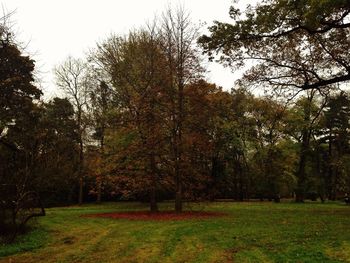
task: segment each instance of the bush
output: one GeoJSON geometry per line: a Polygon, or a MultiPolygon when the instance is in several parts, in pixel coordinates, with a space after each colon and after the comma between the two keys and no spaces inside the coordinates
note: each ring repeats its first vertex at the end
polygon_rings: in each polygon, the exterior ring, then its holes
{"type": "Polygon", "coordinates": [[[28,191],[29,192],[20,193],[14,185],[8,185],[4,184],[0,186],[0,236],[2,236],[2,240],[6,242],[11,242],[15,239],[16,235],[24,230],[27,223],[31,218],[45,215],[45,211],[41,203],[39,196],[36,192],[28,191]]]}

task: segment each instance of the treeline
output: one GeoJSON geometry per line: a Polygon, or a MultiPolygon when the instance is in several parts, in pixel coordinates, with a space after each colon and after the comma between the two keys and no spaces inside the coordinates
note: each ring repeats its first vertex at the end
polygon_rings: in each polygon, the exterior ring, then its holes
{"type": "MultiPolygon", "coordinates": [[[[350,191],[350,177],[349,120],[350,102],[349,95],[331,85],[316,86],[307,75],[310,70],[300,57],[293,59],[294,66],[286,66],[289,58],[284,55],[263,59],[274,66],[296,71],[288,73],[288,80],[294,76],[295,82],[276,81],[277,77],[269,71],[268,65],[260,64],[246,75],[235,89],[228,92],[205,80],[201,50],[197,45],[199,29],[183,9],[167,11],[152,24],[123,36],[114,35],[101,42],[83,60],[70,57],[55,69],[56,83],[63,93],[65,98],[55,98],[47,102],[41,100],[42,93],[35,84],[33,75],[34,61],[25,56],[6,29],[0,31],[0,117],[0,183],[2,187],[15,186],[11,198],[15,200],[28,191],[36,191],[47,206],[87,201],[118,200],[141,200],[149,202],[151,211],[158,211],[157,202],[166,199],[175,199],[175,210],[181,213],[183,200],[212,200],[224,198],[243,200],[255,198],[278,201],[282,198],[295,198],[299,203],[307,199],[335,200],[350,191]],[[249,84],[261,83],[261,88],[272,87],[274,92],[259,97],[248,91],[249,84]],[[308,78],[309,87],[299,78],[303,77],[308,78]],[[285,90],[289,91],[275,96],[277,90],[285,90]],[[291,90],[298,93],[292,97],[291,90]]],[[[212,53],[220,43],[216,38],[227,37],[216,33],[227,28],[218,26],[211,28],[213,38],[201,37],[200,41],[206,52],[212,53]]],[[[225,49],[225,54],[235,62],[240,63],[234,56],[242,56],[242,50],[230,54],[233,44],[225,49]]],[[[288,53],[297,44],[292,42],[285,49],[292,59],[296,52],[288,53]]],[[[253,51],[266,46],[253,45],[253,37],[248,42],[253,51]]],[[[285,79],[286,73],[277,69],[273,73],[285,79]]],[[[261,56],[266,55],[267,50],[261,50],[261,56]]],[[[313,60],[313,67],[317,67],[317,62],[313,60]]],[[[246,44],[242,37],[240,44],[246,44]]],[[[228,63],[229,58],[221,57],[228,63]]]]}
{"type": "MultiPolygon", "coordinates": [[[[336,200],[349,191],[349,121],[350,101],[348,95],[343,92],[332,94],[325,98],[315,95],[316,91],[310,91],[307,96],[301,97],[293,104],[280,103],[267,97],[256,97],[242,89],[226,92],[212,84],[201,80],[184,86],[184,106],[182,142],[181,181],[184,200],[212,200],[226,198],[237,200],[260,199],[279,201],[281,197],[288,198],[295,198],[295,191],[302,189],[304,199],[336,200]],[[307,133],[307,143],[303,142],[307,133]],[[303,175],[299,174],[303,165],[303,175]]],[[[92,192],[100,200],[101,191],[104,199],[113,197],[125,199],[148,200],[154,195],[160,199],[174,199],[175,179],[174,162],[171,158],[172,150],[171,125],[172,119],[164,116],[167,112],[161,109],[157,114],[153,107],[151,117],[142,111],[134,123],[127,111],[114,109],[107,119],[105,128],[103,150],[96,146],[89,146],[86,159],[90,170],[97,179],[96,185],[92,181],[92,192]],[[154,126],[148,126],[151,118],[155,118],[154,126]],[[155,175],[150,171],[155,168],[155,175]]],[[[161,105],[161,99],[154,107],[161,105]]],[[[139,96],[134,98],[139,104],[139,96]]]]}

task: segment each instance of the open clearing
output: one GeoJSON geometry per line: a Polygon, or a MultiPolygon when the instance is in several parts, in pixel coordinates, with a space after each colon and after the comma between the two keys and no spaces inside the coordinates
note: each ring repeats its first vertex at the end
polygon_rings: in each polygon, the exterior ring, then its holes
{"type": "MultiPolygon", "coordinates": [[[[124,262],[350,262],[350,207],[340,203],[315,204],[273,203],[244,202],[242,203],[211,203],[198,206],[191,205],[192,209],[198,210],[199,214],[205,211],[226,215],[209,218],[188,218],[184,220],[136,220],[94,217],[87,217],[83,215],[118,212],[147,210],[147,205],[138,203],[107,203],[100,205],[85,205],[81,207],[47,208],[47,216],[37,220],[35,230],[11,246],[0,246],[0,262],[124,262]]],[[[171,210],[173,205],[169,203],[161,203],[160,210],[171,210]]]]}

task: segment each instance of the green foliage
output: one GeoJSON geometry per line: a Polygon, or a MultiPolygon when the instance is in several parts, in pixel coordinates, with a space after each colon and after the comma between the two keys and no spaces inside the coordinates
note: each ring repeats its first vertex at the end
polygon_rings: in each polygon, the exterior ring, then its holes
{"type": "Polygon", "coordinates": [[[34,102],[39,99],[42,93],[34,84],[34,61],[27,56],[24,56],[20,48],[13,40],[5,22],[6,18],[0,18],[0,127],[0,184],[1,188],[0,201],[0,235],[6,234],[10,236],[15,236],[19,228],[23,228],[28,219],[35,214],[31,209],[38,206],[37,199],[33,200],[29,197],[37,194],[31,194],[35,189],[33,181],[34,177],[34,171],[37,159],[37,154],[39,151],[37,142],[41,139],[41,135],[39,131],[38,133],[41,110],[34,102]]]}
{"type": "Polygon", "coordinates": [[[23,162],[19,159],[23,158],[23,154],[29,147],[33,147],[32,140],[32,129],[36,126],[40,110],[34,105],[33,101],[40,98],[41,92],[33,83],[34,81],[33,73],[34,69],[34,61],[27,56],[23,55],[19,47],[9,38],[10,32],[6,29],[6,25],[0,20],[0,117],[0,148],[2,157],[0,161],[1,165],[0,170],[0,183],[13,184],[19,183],[17,175],[20,177],[22,176],[18,174],[23,167],[23,162]],[[12,154],[15,154],[19,163],[8,161],[13,158],[12,154]]]}
{"type": "Polygon", "coordinates": [[[350,186],[348,183],[348,173],[346,161],[349,157],[350,152],[349,137],[350,139],[349,129],[350,121],[349,117],[350,111],[350,101],[347,94],[342,92],[329,98],[329,100],[325,108],[323,121],[324,128],[320,133],[319,144],[327,144],[327,148],[324,152],[326,163],[325,168],[326,172],[324,174],[326,191],[330,199],[335,199],[338,192],[345,193],[350,190],[350,186]]]}
{"type": "Polygon", "coordinates": [[[2,138],[4,129],[8,128],[8,125],[14,125],[15,120],[30,114],[33,106],[32,100],[39,99],[42,93],[33,83],[34,79],[33,75],[34,67],[34,61],[27,56],[23,55],[18,46],[9,39],[4,38],[3,34],[9,33],[3,30],[4,25],[0,24],[0,89],[0,138],[2,138]]]}
{"type": "Polygon", "coordinates": [[[221,62],[236,67],[241,67],[249,61],[255,61],[255,63],[247,63],[248,68],[241,82],[249,86],[258,84],[260,88],[267,87],[286,89],[290,88],[303,90],[317,88],[325,88],[329,85],[350,81],[350,75],[347,69],[350,64],[347,55],[350,46],[349,37],[349,14],[350,6],[349,1],[343,0],[334,1],[330,0],[319,1],[311,0],[300,1],[296,0],[269,0],[257,2],[255,6],[249,6],[243,10],[232,7],[230,12],[233,19],[232,24],[216,22],[209,29],[211,34],[202,36],[199,40],[205,51],[212,59],[219,53],[221,62]]]}
{"type": "Polygon", "coordinates": [[[53,100],[43,105],[42,114],[40,121],[40,129],[36,132],[41,135],[41,140],[37,143],[41,144],[39,158],[35,171],[36,176],[33,180],[33,182],[42,195],[43,201],[46,205],[50,205],[64,203],[72,202],[75,195],[74,190],[77,184],[77,168],[79,160],[78,147],[78,127],[74,117],[74,110],[72,104],[66,99],[54,98],[53,100]]]}

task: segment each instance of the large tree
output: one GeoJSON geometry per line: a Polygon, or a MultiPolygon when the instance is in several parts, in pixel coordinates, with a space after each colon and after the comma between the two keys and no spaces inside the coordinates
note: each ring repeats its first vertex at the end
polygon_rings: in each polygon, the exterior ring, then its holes
{"type": "Polygon", "coordinates": [[[199,40],[207,53],[212,56],[217,52],[221,53],[221,61],[236,66],[248,65],[249,70],[244,74],[249,83],[255,82],[269,86],[286,88],[287,87],[301,89],[318,89],[332,84],[345,82],[350,80],[350,60],[347,54],[350,47],[350,25],[349,21],[350,13],[350,3],[346,0],[332,1],[334,0],[318,1],[308,0],[304,1],[292,0],[270,0],[258,2],[255,6],[249,6],[243,11],[233,6],[230,10],[230,16],[234,20],[232,24],[216,22],[214,26],[209,28],[211,35],[203,36],[199,40]],[[252,60],[255,62],[245,63],[252,60]]]}
{"type": "Polygon", "coordinates": [[[321,137],[321,141],[328,143],[327,155],[327,171],[325,176],[326,188],[326,193],[329,199],[335,200],[338,192],[343,192],[349,189],[349,185],[343,184],[346,180],[347,174],[346,164],[349,158],[350,148],[349,142],[350,134],[349,135],[350,121],[349,117],[350,111],[350,100],[348,94],[342,92],[331,97],[330,98],[324,110],[324,120],[325,128],[323,136],[321,137]]]}
{"type": "MultiPolygon", "coordinates": [[[[331,85],[344,83],[350,80],[350,60],[347,54],[350,47],[350,25],[349,21],[350,5],[348,1],[311,1],[269,0],[258,3],[254,6],[249,6],[243,11],[231,6],[230,15],[234,20],[232,24],[216,22],[214,26],[209,28],[211,34],[207,36],[202,36],[199,41],[212,59],[216,54],[221,54],[219,60],[234,67],[247,66],[240,84],[282,91],[292,99],[291,95],[306,90],[317,90],[322,92],[331,85]]],[[[299,180],[299,186],[297,190],[297,200],[302,202],[304,189],[302,185],[305,180],[305,154],[309,140],[305,129],[300,152],[300,164],[297,173],[299,180]]]]}
{"type": "Polygon", "coordinates": [[[168,92],[170,118],[172,121],[171,135],[172,141],[171,145],[174,169],[175,189],[175,208],[176,212],[182,212],[182,202],[183,188],[182,184],[183,178],[183,129],[184,117],[185,107],[184,109],[185,97],[184,90],[186,85],[192,82],[200,77],[203,70],[200,65],[198,51],[195,47],[195,43],[198,36],[199,28],[191,20],[190,14],[181,6],[174,10],[169,8],[163,13],[159,31],[161,48],[165,55],[167,60],[164,69],[168,74],[169,84],[167,88],[168,92]]]}
{"type": "MultiPolygon", "coordinates": [[[[106,132],[108,124],[108,113],[111,106],[112,93],[111,89],[104,79],[98,79],[92,83],[89,89],[90,96],[91,100],[90,107],[92,114],[92,122],[94,131],[93,138],[98,141],[99,145],[99,159],[102,161],[98,163],[101,167],[98,170],[101,172],[96,175],[97,191],[97,202],[101,203],[103,185],[105,177],[103,170],[103,162],[105,150],[105,142],[106,132]]],[[[96,72],[92,77],[97,77],[96,72]]]]}
{"type": "Polygon", "coordinates": [[[34,136],[40,114],[40,111],[34,102],[39,99],[42,93],[34,84],[34,61],[28,56],[24,55],[22,50],[12,37],[6,23],[7,16],[0,18],[0,183],[1,187],[0,202],[0,232],[5,231],[9,220],[16,226],[18,219],[23,226],[34,214],[23,213],[22,205],[27,201],[28,207],[35,204],[29,202],[32,196],[35,199],[31,193],[35,190],[35,186],[32,181],[37,160],[38,146],[36,143],[38,136],[34,136]],[[7,211],[11,209],[12,215],[7,211]]]}
{"type": "Polygon", "coordinates": [[[67,99],[55,98],[50,101],[41,105],[41,113],[39,126],[36,133],[40,135],[40,142],[39,161],[36,167],[36,174],[35,183],[38,187],[38,190],[43,198],[43,203],[48,205],[72,203],[77,193],[77,179],[79,163],[79,135],[78,137],[79,128],[75,119],[74,110],[73,105],[67,99]]]}
{"type": "Polygon", "coordinates": [[[164,69],[166,65],[166,59],[160,48],[159,39],[152,28],[148,29],[132,32],[126,37],[114,36],[99,46],[97,53],[97,60],[110,76],[114,99],[113,111],[119,116],[117,126],[113,125],[121,137],[125,136],[130,138],[128,146],[123,151],[120,147],[117,154],[121,159],[114,169],[120,174],[132,181],[138,178],[138,187],[135,187],[134,192],[142,190],[148,192],[151,212],[158,211],[156,196],[160,187],[159,164],[165,139],[164,126],[166,121],[164,99],[164,87],[168,86],[169,79],[164,69]]]}
{"type": "MultiPolygon", "coordinates": [[[[33,100],[39,99],[42,93],[34,84],[34,77],[33,73],[34,69],[34,61],[28,56],[24,55],[19,46],[14,41],[11,34],[7,29],[6,24],[0,23],[0,103],[0,141],[2,144],[6,144],[6,132],[9,127],[16,125],[16,120],[22,116],[29,114],[33,106],[33,100]]],[[[11,147],[9,143],[7,147],[11,147]]]]}
{"type": "Polygon", "coordinates": [[[80,159],[78,172],[79,176],[79,194],[78,203],[81,204],[83,203],[84,170],[84,149],[86,140],[86,132],[88,124],[88,116],[87,111],[89,97],[87,81],[87,76],[88,76],[86,63],[82,60],[71,57],[68,57],[62,64],[57,66],[54,70],[56,81],[57,86],[62,90],[64,94],[70,101],[74,107],[75,111],[75,117],[78,127],[79,153],[79,159],[80,159]]]}

